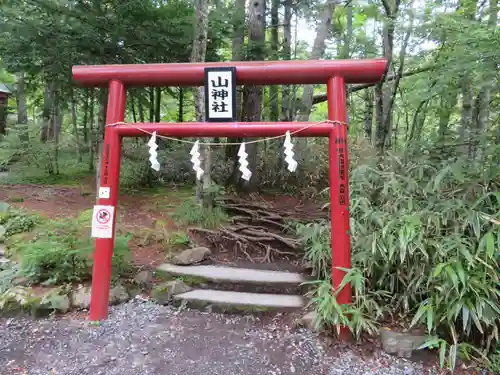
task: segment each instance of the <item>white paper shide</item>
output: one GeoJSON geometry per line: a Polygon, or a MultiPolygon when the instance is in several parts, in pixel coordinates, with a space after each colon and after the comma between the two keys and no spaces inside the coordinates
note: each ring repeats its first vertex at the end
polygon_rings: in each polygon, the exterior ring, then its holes
{"type": "Polygon", "coordinates": [[[193,165],[193,169],[196,173],[196,178],[200,181],[204,173],[203,169],[201,168],[200,151],[199,141],[197,140],[194,144],[190,152],[191,157],[191,161],[193,165]]]}
{"type": "Polygon", "coordinates": [[[294,172],[296,169],[298,165],[297,161],[294,160],[294,157],[293,144],[291,140],[291,136],[289,131],[287,131],[285,137],[284,145],[283,146],[284,148],[285,160],[288,165],[287,167],[290,172],[294,172]]]}
{"type": "Polygon", "coordinates": [[[248,155],[245,150],[245,143],[241,143],[239,150],[237,155],[238,155],[239,170],[242,174],[242,179],[249,181],[251,177],[252,173],[248,168],[248,164],[249,164],[247,160],[248,155]]]}
{"type": "Polygon", "coordinates": [[[233,112],[233,71],[228,70],[214,71],[208,70],[206,72],[207,86],[207,90],[206,92],[208,96],[207,101],[207,121],[214,119],[232,119],[234,115],[233,112]]]}
{"type": "Polygon", "coordinates": [[[150,156],[149,160],[151,164],[151,168],[155,170],[155,171],[159,171],[160,169],[160,165],[157,159],[158,153],[157,155],[157,150],[158,146],[156,142],[156,132],[153,132],[153,133],[147,145],[149,146],[149,152],[150,156]]]}

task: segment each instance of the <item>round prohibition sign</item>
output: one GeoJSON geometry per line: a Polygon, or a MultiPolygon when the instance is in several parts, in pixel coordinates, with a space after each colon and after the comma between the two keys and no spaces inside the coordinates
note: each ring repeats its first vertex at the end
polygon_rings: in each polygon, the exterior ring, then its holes
{"type": "Polygon", "coordinates": [[[111,215],[109,211],[105,209],[99,209],[96,215],[96,219],[99,224],[108,224],[111,218],[111,215]]]}

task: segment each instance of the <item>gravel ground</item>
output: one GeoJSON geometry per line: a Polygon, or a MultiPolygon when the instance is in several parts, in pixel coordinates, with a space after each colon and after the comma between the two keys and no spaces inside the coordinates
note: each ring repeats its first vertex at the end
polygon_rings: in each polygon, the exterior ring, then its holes
{"type": "Polygon", "coordinates": [[[111,309],[110,318],[98,327],[90,326],[83,315],[79,316],[71,315],[55,319],[36,320],[20,319],[0,319],[0,375],[101,375],[262,375],[306,374],[311,375],[412,375],[427,374],[419,364],[396,359],[378,352],[368,359],[362,359],[349,350],[325,346],[324,341],[312,332],[283,324],[283,317],[261,317],[228,315],[173,308],[135,300],[111,309]]]}

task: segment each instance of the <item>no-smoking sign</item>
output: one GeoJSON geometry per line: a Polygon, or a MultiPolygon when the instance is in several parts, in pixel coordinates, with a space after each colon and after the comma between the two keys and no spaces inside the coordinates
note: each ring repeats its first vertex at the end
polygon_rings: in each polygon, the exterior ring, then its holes
{"type": "Polygon", "coordinates": [[[111,216],[110,212],[106,209],[100,209],[97,213],[96,219],[98,223],[103,224],[107,224],[110,220],[111,216]]]}
{"type": "Polygon", "coordinates": [[[114,206],[109,206],[97,205],[94,206],[92,223],[92,227],[91,236],[94,238],[113,238],[113,228],[114,210],[114,206]]]}

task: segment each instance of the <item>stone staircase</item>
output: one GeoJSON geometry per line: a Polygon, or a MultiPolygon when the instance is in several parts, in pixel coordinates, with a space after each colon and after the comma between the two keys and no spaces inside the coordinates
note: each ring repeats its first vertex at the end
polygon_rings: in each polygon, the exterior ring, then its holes
{"type": "Polygon", "coordinates": [[[231,310],[270,311],[271,310],[286,311],[302,309],[307,304],[304,297],[305,287],[301,284],[308,280],[305,276],[298,273],[279,271],[241,268],[218,265],[192,265],[182,266],[170,264],[163,264],[157,268],[157,274],[167,280],[179,279],[189,286],[191,290],[172,295],[173,300],[197,307],[211,306],[231,310]]]}

